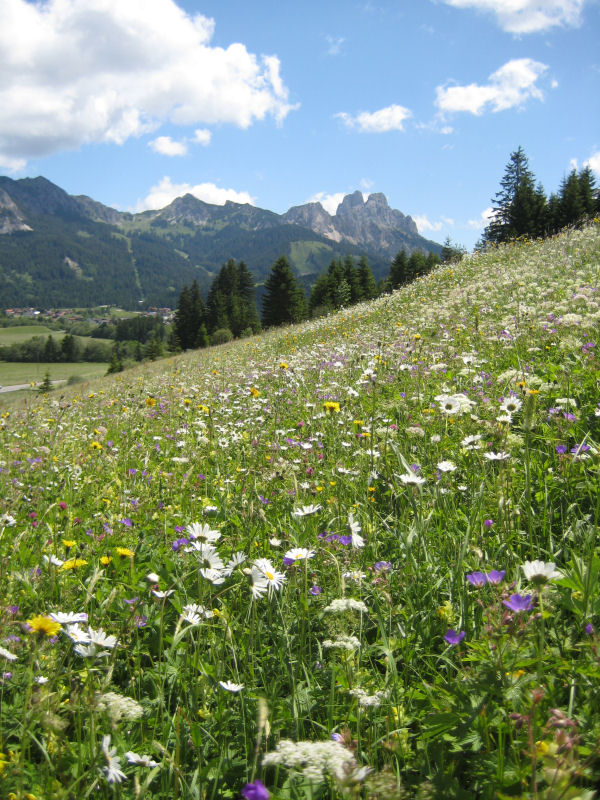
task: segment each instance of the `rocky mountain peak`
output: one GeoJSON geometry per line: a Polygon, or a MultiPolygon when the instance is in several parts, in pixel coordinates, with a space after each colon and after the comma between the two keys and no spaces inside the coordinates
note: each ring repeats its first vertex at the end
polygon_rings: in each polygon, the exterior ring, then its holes
{"type": "Polygon", "coordinates": [[[358,208],[362,208],[365,204],[362,192],[358,190],[345,196],[337,209],[336,216],[345,216],[354,212],[358,208]]]}

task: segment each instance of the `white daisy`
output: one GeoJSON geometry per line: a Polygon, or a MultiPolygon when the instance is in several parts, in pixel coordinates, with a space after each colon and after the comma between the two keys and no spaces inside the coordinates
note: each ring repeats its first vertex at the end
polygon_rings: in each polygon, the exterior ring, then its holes
{"type": "Polygon", "coordinates": [[[219,531],[211,529],[209,524],[192,523],[186,527],[186,531],[189,535],[191,539],[203,542],[209,543],[217,541],[221,537],[221,533],[219,531]]]}
{"type": "Polygon", "coordinates": [[[0,647],[0,656],[8,660],[9,661],[16,661],[18,657],[14,654],[12,653],[8,650],[1,646],[0,647]]]}
{"type": "Polygon", "coordinates": [[[311,558],[315,556],[315,551],[304,548],[292,548],[285,553],[284,559],[293,561],[306,560],[311,558]]]}
{"type": "Polygon", "coordinates": [[[357,521],[355,521],[351,512],[348,515],[347,523],[350,531],[351,537],[351,541],[352,547],[358,549],[364,547],[364,538],[360,536],[361,528],[357,521]]]}
{"type": "Polygon", "coordinates": [[[152,768],[159,766],[158,762],[155,762],[150,756],[146,755],[139,755],[134,752],[129,751],[125,753],[125,757],[130,764],[152,768]]]}
{"type": "Polygon", "coordinates": [[[232,681],[218,681],[221,688],[227,691],[234,693],[238,693],[244,689],[244,685],[231,682],[232,681]]]}
{"type": "Polygon", "coordinates": [[[406,485],[423,485],[426,481],[423,477],[419,476],[414,473],[407,473],[399,476],[400,480],[406,485]]]}
{"type": "Polygon", "coordinates": [[[103,737],[102,746],[102,750],[107,763],[103,768],[104,775],[108,783],[120,783],[127,779],[125,774],[121,771],[121,762],[120,757],[116,756],[116,748],[110,748],[111,735],[109,734],[103,737]]]}
{"type": "Polygon", "coordinates": [[[299,518],[310,515],[316,513],[321,510],[322,506],[318,505],[310,504],[312,505],[303,506],[300,508],[296,509],[292,512],[292,516],[299,518]]]}
{"type": "Polygon", "coordinates": [[[541,584],[553,579],[561,577],[561,573],[555,569],[555,564],[552,562],[545,562],[538,560],[526,561],[522,566],[525,577],[528,581],[541,584]]]}

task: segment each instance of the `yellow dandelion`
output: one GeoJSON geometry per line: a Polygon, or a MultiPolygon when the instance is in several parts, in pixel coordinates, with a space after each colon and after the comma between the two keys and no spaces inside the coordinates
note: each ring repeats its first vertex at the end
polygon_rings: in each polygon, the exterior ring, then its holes
{"type": "Polygon", "coordinates": [[[102,449],[102,445],[97,441],[92,441],[90,445],[91,449],[100,450],[102,449]]]}
{"type": "Polygon", "coordinates": [[[116,547],[115,550],[118,555],[125,557],[134,557],[135,553],[135,552],[128,548],[124,547],[116,547]]]}
{"type": "Polygon", "coordinates": [[[147,397],[145,401],[146,406],[150,407],[154,407],[156,403],[156,400],[152,397],[147,397]]]}
{"type": "Polygon", "coordinates": [[[103,565],[107,565],[111,563],[113,559],[112,556],[101,556],[100,561],[103,565]]]}
{"type": "Polygon", "coordinates": [[[77,568],[84,566],[88,563],[85,559],[77,558],[73,558],[75,559],[70,559],[66,561],[61,565],[60,570],[64,571],[77,569],[77,568]]]}
{"type": "Polygon", "coordinates": [[[255,387],[251,387],[250,390],[249,389],[251,395],[255,398],[259,397],[260,393],[258,389],[255,387]]]}
{"type": "Polygon", "coordinates": [[[285,370],[289,368],[289,364],[283,361],[281,363],[280,361],[279,367],[280,369],[285,370]]]}
{"type": "Polygon", "coordinates": [[[61,624],[46,616],[37,615],[26,621],[32,633],[39,633],[49,637],[55,636],[61,628],[61,624]]]}
{"type": "Polygon", "coordinates": [[[70,548],[75,547],[77,543],[75,540],[64,539],[63,538],[62,543],[66,548],[70,548]]]}
{"type": "Polygon", "coordinates": [[[327,401],[323,403],[323,407],[328,414],[334,412],[336,413],[340,412],[340,403],[333,401],[327,401]]]}

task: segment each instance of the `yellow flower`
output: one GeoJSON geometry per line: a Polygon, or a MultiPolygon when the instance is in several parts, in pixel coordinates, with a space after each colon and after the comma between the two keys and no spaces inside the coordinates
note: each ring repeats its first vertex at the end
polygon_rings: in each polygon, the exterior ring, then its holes
{"type": "Polygon", "coordinates": [[[451,622],[453,617],[453,610],[451,602],[447,599],[442,606],[437,609],[437,613],[442,620],[446,622],[451,622]]]}
{"type": "Polygon", "coordinates": [[[85,559],[77,558],[73,558],[75,559],[70,559],[64,562],[60,568],[60,570],[73,570],[79,567],[84,566],[88,563],[85,559]]]}
{"type": "Polygon", "coordinates": [[[249,389],[251,395],[255,398],[259,397],[260,393],[258,389],[255,387],[251,387],[250,390],[249,389]]]}
{"type": "Polygon", "coordinates": [[[156,402],[154,398],[152,397],[147,397],[145,401],[145,402],[148,407],[152,407],[155,406],[156,402]]]}
{"type": "Polygon", "coordinates": [[[67,548],[71,548],[76,546],[77,542],[75,540],[71,540],[63,539],[62,541],[63,545],[67,548]]]}
{"type": "Polygon", "coordinates": [[[323,407],[327,413],[336,412],[340,412],[340,403],[333,401],[327,401],[323,403],[323,407]]]}
{"type": "Polygon", "coordinates": [[[28,620],[27,621],[31,633],[38,633],[43,634],[49,637],[55,636],[61,628],[60,623],[56,622],[49,617],[45,616],[37,615],[28,620]]]}
{"type": "Polygon", "coordinates": [[[135,552],[128,548],[124,547],[116,547],[115,549],[118,555],[125,557],[134,557],[135,553],[135,552]]]}
{"type": "Polygon", "coordinates": [[[281,363],[280,361],[279,367],[280,369],[285,370],[289,368],[289,367],[288,363],[282,361],[281,363]]]}
{"type": "Polygon", "coordinates": [[[103,556],[100,558],[100,562],[104,565],[106,565],[110,564],[113,559],[111,556],[103,556]]]}

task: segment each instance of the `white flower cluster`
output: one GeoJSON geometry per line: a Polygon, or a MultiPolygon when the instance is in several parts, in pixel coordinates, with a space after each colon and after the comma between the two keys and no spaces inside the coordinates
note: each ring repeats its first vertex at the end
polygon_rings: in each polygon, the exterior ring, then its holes
{"type": "Polygon", "coordinates": [[[361,707],[378,707],[381,703],[387,697],[387,693],[383,691],[378,691],[371,695],[370,695],[361,688],[354,688],[348,693],[352,696],[357,698],[358,702],[361,707]]]}
{"type": "Polygon", "coordinates": [[[360,640],[354,636],[347,636],[343,635],[334,640],[330,640],[328,639],[323,641],[322,645],[324,649],[332,649],[336,648],[351,651],[356,650],[360,648],[360,640]]]}
{"type": "Polygon", "coordinates": [[[118,722],[123,719],[133,721],[143,716],[143,707],[136,701],[126,696],[113,692],[108,692],[96,695],[96,703],[99,710],[107,712],[113,722],[118,722]]]}
{"type": "Polygon", "coordinates": [[[325,612],[334,613],[339,613],[350,610],[358,611],[362,613],[367,613],[368,609],[364,602],[356,600],[352,598],[335,598],[324,610],[325,612]]]}
{"type": "Polygon", "coordinates": [[[266,754],[263,759],[263,766],[282,765],[290,769],[301,772],[306,779],[321,783],[328,775],[341,782],[361,782],[371,770],[367,767],[359,767],[352,752],[345,747],[341,742],[333,740],[318,742],[305,741],[295,742],[288,740],[281,740],[274,752],[266,754]]]}

